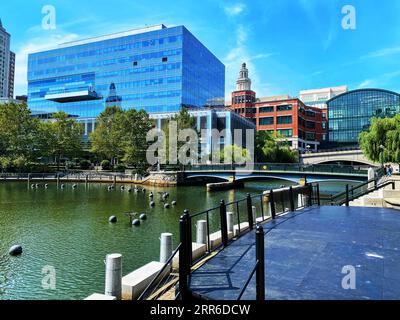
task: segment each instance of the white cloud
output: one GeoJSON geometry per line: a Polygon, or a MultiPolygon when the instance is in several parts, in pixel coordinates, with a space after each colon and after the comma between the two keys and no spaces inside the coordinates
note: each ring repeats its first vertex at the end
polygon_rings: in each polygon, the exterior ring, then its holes
{"type": "Polygon", "coordinates": [[[371,52],[360,58],[364,59],[371,58],[376,58],[383,57],[391,55],[400,54],[400,47],[393,47],[389,48],[385,48],[372,52],[371,52]]]}
{"type": "Polygon", "coordinates": [[[246,6],[246,5],[242,3],[238,3],[231,6],[225,6],[224,9],[225,13],[229,16],[235,16],[241,13],[245,10],[246,6]]]}
{"type": "Polygon", "coordinates": [[[400,77],[400,69],[395,71],[378,75],[376,77],[364,80],[358,87],[359,89],[366,88],[370,88],[377,87],[381,88],[386,86],[390,86],[392,84],[393,80],[400,77]]]}
{"type": "Polygon", "coordinates": [[[250,54],[246,44],[248,36],[248,30],[242,25],[238,25],[236,31],[236,41],[233,48],[231,49],[223,60],[226,67],[226,99],[230,101],[231,92],[235,90],[236,86],[236,82],[239,72],[242,63],[246,63],[249,70],[249,76],[252,81],[252,89],[260,96],[271,95],[271,84],[261,82],[260,78],[258,75],[256,65],[254,64],[254,60],[266,58],[273,56],[276,53],[268,53],[250,54]]]}
{"type": "Polygon", "coordinates": [[[27,94],[27,74],[28,58],[28,54],[48,49],[55,46],[60,43],[71,41],[78,39],[78,35],[74,34],[55,34],[50,32],[49,36],[45,37],[39,37],[31,39],[29,42],[22,45],[16,50],[16,58],[15,81],[15,95],[20,95],[27,94]]]}
{"type": "Polygon", "coordinates": [[[358,89],[369,88],[372,84],[373,80],[371,79],[367,79],[365,80],[361,83],[359,84],[358,89]]]}

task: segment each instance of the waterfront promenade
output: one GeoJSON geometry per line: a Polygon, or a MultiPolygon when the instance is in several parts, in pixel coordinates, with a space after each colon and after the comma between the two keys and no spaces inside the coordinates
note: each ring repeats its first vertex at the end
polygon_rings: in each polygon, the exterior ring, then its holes
{"type": "MultiPolygon", "coordinates": [[[[265,235],[265,296],[267,300],[283,299],[296,300],[331,299],[397,299],[400,295],[400,280],[398,272],[400,265],[399,243],[400,237],[400,216],[398,210],[379,208],[329,206],[307,208],[297,212],[280,216],[275,220],[263,224],[265,235]],[[347,266],[355,267],[356,277],[356,289],[342,289],[343,270],[347,266]]],[[[198,269],[192,273],[189,282],[190,289],[195,297],[205,299],[234,300],[238,299],[240,292],[249,276],[255,262],[255,232],[252,231],[235,241],[198,269]]],[[[250,282],[241,299],[256,299],[255,275],[250,282]]]]}

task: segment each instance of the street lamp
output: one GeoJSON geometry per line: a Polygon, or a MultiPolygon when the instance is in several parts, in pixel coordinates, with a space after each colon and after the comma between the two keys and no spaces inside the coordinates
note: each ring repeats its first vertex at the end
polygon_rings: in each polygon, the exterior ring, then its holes
{"type": "Polygon", "coordinates": [[[380,145],[379,148],[381,150],[379,154],[379,156],[382,168],[384,165],[384,160],[383,153],[386,148],[384,147],[386,146],[380,145]]]}

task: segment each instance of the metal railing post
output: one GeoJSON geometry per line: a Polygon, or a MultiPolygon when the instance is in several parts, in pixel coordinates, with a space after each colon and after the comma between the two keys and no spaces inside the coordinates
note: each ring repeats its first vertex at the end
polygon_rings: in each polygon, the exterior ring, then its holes
{"type": "Polygon", "coordinates": [[[274,198],[274,194],[273,189],[271,189],[269,195],[269,203],[271,211],[271,215],[272,219],[275,219],[276,217],[276,211],[274,198]]]}
{"type": "Polygon", "coordinates": [[[291,185],[289,188],[289,195],[290,207],[290,211],[293,212],[295,211],[294,203],[294,199],[293,188],[291,185]]]}
{"type": "Polygon", "coordinates": [[[310,183],[307,185],[308,189],[308,200],[307,198],[308,202],[307,200],[308,204],[307,203],[308,207],[311,207],[313,205],[312,200],[313,192],[313,188],[311,183],[310,183]]]}
{"type": "Polygon", "coordinates": [[[349,186],[347,183],[346,188],[346,201],[345,199],[346,203],[345,201],[346,206],[349,206],[349,186]]]}
{"type": "Polygon", "coordinates": [[[225,248],[228,244],[228,237],[227,222],[227,218],[225,201],[223,200],[221,200],[220,205],[220,219],[221,231],[222,243],[225,248]]]}
{"type": "Polygon", "coordinates": [[[179,251],[179,286],[180,298],[185,301],[188,300],[189,295],[188,288],[188,279],[190,272],[190,265],[189,260],[187,254],[188,250],[187,249],[188,246],[187,241],[188,237],[187,233],[188,227],[188,221],[189,215],[186,209],[183,214],[180,218],[180,240],[182,245],[179,251]]]}
{"type": "Polygon", "coordinates": [[[320,189],[319,184],[318,182],[316,186],[317,192],[317,202],[318,206],[321,206],[320,195],[320,189]]]}
{"type": "Polygon", "coordinates": [[[247,210],[249,226],[250,230],[252,230],[254,226],[254,222],[252,210],[252,200],[250,195],[248,192],[247,197],[247,210]]]}
{"type": "Polygon", "coordinates": [[[256,259],[257,263],[256,278],[256,300],[265,300],[265,259],[264,254],[265,256],[264,249],[265,251],[264,242],[264,231],[262,226],[258,225],[256,228],[256,259]]]}

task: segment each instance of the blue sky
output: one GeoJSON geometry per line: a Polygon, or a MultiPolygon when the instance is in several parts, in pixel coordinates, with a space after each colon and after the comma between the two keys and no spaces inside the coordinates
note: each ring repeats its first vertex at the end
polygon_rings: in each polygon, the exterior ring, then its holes
{"type": "Polygon", "coordinates": [[[234,88],[241,62],[248,62],[254,89],[258,96],[285,94],[297,96],[298,90],[340,85],[347,85],[352,89],[367,87],[375,87],[400,91],[400,9],[400,0],[253,0],[249,1],[211,0],[193,1],[169,0],[120,0],[104,1],[48,0],[44,1],[30,0],[1,1],[0,16],[6,29],[12,34],[12,50],[17,52],[16,94],[26,94],[26,68],[27,54],[57,43],[162,23],[168,26],[184,25],[226,65],[226,97],[234,88]],[[42,30],[41,23],[43,16],[41,12],[44,5],[52,5],[56,8],[57,24],[56,30],[42,30]],[[356,10],[356,30],[346,30],[342,28],[342,9],[344,5],[353,5],[356,10]]]}

